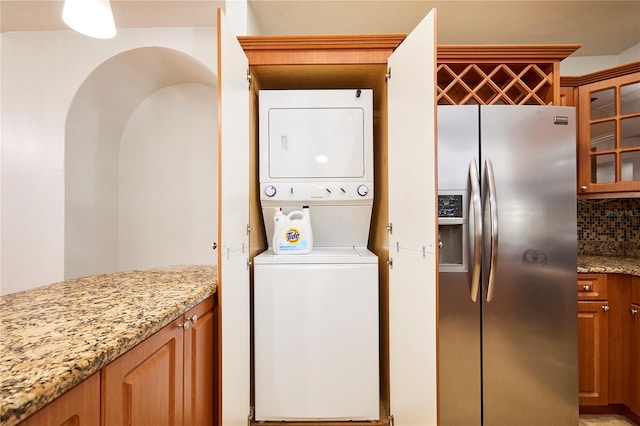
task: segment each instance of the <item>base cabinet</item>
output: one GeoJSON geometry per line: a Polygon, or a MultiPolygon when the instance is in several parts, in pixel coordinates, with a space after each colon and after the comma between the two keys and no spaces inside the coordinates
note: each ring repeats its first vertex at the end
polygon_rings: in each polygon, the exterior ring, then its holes
{"type": "Polygon", "coordinates": [[[579,402],[582,413],[620,413],[637,422],[640,418],[640,277],[621,274],[578,274],[579,389],[579,402]]]}
{"type": "Polygon", "coordinates": [[[217,320],[215,300],[210,298],[188,312],[185,316],[192,324],[189,331],[184,334],[184,384],[183,389],[184,393],[183,404],[184,426],[216,425],[218,416],[217,407],[218,406],[217,345],[216,333],[217,329],[217,320]]]}
{"type": "Polygon", "coordinates": [[[100,374],[96,373],[42,409],[19,424],[21,426],[92,426],[100,424],[100,374]]]}
{"type": "Polygon", "coordinates": [[[631,334],[630,343],[631,347],[630,354],[631,361],[630,370],[630,396],[629,401],[630,409],[640,417],[640,303],[638,304],[631,304],[631,307],[629,311],[631,318],[631,334]]]}
{"type": "Polygon", "coordinates": [[[107,366],[102,369],[102,405],[104,426],[135,425],[213,425],[216,414],[215,408],[217,399],[214,393],[217,389],[214,373],[216,369],[215,358],[214,332],[216,328],[214,298],[209,298],[107,366]]]}
{"type": "Polygon", "coordinates": [[[181,319],[164,328],[102,369],[102,402],[105,426],[156,424],[154,425],[176,425],[181,424],[183,385],[182,375],[183,365],[183,331],[178,326],[181,319]]]}
{"type": "Polygon", "coordinates": [[[165,327],[124,354],[105,367],[22,422],[19,426],[119,426],[124,425],[137,426],[159,425],[186,426],[213,426],[217,424],[218,389],[217,366],[217,326],[216,295],[205,300],[165,327]]]}
{"type": "Polygon", "coordinates": [[[579,385],[579,405],[606,405],[608,401],[608,373],[607,322],[608,301],[579,301],[578,305],[579,385]]]}
{"type": "Polygon", "coordinates": [[[640,416],[640,277],[633,276],[631,284],[631,305],[629,309],[630,325],[630,393],[629,402],[630,408],[636,415],[640,416]]]}

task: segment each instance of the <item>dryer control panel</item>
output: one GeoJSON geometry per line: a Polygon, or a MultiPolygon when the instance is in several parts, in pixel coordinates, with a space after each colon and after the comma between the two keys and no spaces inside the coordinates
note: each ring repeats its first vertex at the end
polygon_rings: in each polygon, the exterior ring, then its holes
{"type": "Polygon", "coordinates": [[[315,183],[305,182],[300,183],[261,183],[261,201],[324,201],[343,201],[366,200],[373,201],[373,182],[319,182],[315,183]]]}

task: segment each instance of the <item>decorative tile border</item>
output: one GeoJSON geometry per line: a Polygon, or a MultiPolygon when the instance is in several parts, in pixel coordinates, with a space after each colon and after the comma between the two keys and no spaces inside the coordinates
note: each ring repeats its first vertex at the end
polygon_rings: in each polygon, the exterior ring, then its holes
{"type": "Polygon", "coordinates": [[[579,200],[577,206],[577,227],[578,253],[582,255],[595,255],[640,257],[640,198],[630,198],[627,199],[579,200]]]}

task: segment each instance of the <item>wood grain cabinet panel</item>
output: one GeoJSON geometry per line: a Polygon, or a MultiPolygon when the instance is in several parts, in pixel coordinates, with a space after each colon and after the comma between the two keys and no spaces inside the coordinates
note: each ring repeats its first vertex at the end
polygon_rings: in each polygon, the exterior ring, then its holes
{"type": "Polygon", "coordinates": [[[46,406],[42,409],[19,424],[19,426],[94,426],[100,424],[100,374],[96,373],[46,406]]]}
{"type": "Polygon", "coordinates": [[[217,320],[215,299],[209,298],[191,310],[187,312],[185,316],[192,324],[184,336],[184,426],[214,425],[217,420],[217,393],[218,389],[217,370],[217,348],[215,336],[217,328],[217,320]]]}
{"type": "Polygon", "coordinates": [[[577,285],[578,299],[579,301],[586,300],[607,300],[608,296],[607,291],[607,274],[578,274],[577,285]]]}
{"type": "Polygon", "coordinates": [[[158,425],[182,425],[183,369],[183,331],[179,326],[181,318],[170,324],[102,369],[102,395],[103,425],[108,426],[129,425],[133,426],[158,425]]]}
{"type": "Polygon", "coordinates": [[[129,425],[133,426],[162,425],[213,426],[217,415],[217,395],[216,365],[217,350],[215,297],[210,297],[102,369],[102,406],[103,426],[129,425]]]}
{"type": "Polygon", "coordinates": [[[608,378],[607,321],[608,301],[590,301],[588,302],[578,302],[578,306],[579,382],[579,405],[606,405],[608,401],[608,378]]]}
{"type": "Polygon", "coordinates": [[[630,386],[629,405],[631,410],[640,417],[640,304],[633,303],[629,311],[629,314],[631,318],[631,325],[630,329],[631,334],[630,341],[630,386]]]}
{"type": "Polygon", "coordinates": [[[631,303],[638,305],[640,305],[640,277],[638,276],[634,276],[632,277],[631,288],[631,303]]]}

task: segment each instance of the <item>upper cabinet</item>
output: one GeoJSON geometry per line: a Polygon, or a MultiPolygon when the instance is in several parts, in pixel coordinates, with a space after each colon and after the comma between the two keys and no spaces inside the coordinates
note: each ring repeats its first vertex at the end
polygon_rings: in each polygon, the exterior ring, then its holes
{"type": "Polygon", "coordinates": [[[578,198],[593,198],[636,197],[640,196],[640,62],[631,64],[576,78],[563,78],[563,86],[572,86],[576,88],[579,126],[578,127],[578,198]]]}

